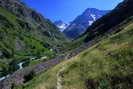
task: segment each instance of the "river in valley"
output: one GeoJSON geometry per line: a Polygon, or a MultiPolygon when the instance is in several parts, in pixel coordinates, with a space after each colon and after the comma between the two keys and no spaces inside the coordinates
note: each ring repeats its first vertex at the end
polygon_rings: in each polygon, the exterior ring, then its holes
{"type": "MultiPolygon", "coordinates": [[[[17,64],[18,68],[18,70],[20,70],[24,68],[24,66],[23,65],[28,62],[30,62],[34,60],[43,60],[48,58],[48,56],[43,56],[41,57],[32,57],[25,61],[23,61],[17,64]]],[[[10,75],[9,73],[8,75],[1,77],[0,76],[0,81],[1,81],[9,77],[10,75]]]]}

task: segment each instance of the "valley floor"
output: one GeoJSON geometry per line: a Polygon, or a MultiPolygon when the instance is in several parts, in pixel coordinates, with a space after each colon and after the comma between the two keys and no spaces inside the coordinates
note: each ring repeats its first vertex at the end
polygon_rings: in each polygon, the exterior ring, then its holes
{"type": "Polygon", "coordinates": [[[76,56],[71,58],[70,60],[67,60],[50,69],[46,72],[40,74],[34,78],[34,79],[27,83],[16,88],[14,89],[133,89],[133,25],[132,23],[125,26],[122,31],[109,37],[102,41],[101,41],[92,47],[87,49],[76,56]]]}

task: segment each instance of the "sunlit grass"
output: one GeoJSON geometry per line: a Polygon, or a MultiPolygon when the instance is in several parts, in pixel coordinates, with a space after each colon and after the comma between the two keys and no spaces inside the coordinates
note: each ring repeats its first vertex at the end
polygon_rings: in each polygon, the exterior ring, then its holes
{"type": "Polygon", "coordinates": [[[44,73],[42,73],[38,76],[28,83],[24,85],[19,87],[18,89],[56,89],[57,85],[57,79],[58,79],[57,75],[62,68],[64,68],[64,69],[60,74],[61,77],[62,75],[62,85],[63,89],[92,89],[92,86],[95,86],[96,89],[112,89],[116,88],[121,89],[131,89],[132,83],[128,82],[131,80],[129,80],[130,78],[133,82],[131,75],[133,75],[133,24],[129,24],[131,25],[126,26],[122,31],[118,33],[113,35],[90,48],[89,48],[83,52],[82,52],[78,55],[58,65],[44,73]],[[112,82],[114,82],[114,85],[112,85],[112,82]]]}

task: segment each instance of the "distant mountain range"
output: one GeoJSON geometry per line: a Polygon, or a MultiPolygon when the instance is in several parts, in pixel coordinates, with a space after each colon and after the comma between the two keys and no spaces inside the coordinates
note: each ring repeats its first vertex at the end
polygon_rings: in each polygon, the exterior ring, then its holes
{"type": "Polygon", "coordinates": [[[60,20],[58,21],[56,21],[54,22],[57,27],[58,27],[61,32],[63,32],[69,25],[60,20]]]}
{"type": "Polygon", "coordinates": [[[98,19],[110,11],[108,10],[101,10],[93,8],[89,8],[87,9],[83,12],[84,13],[79,16],[73,21],[71,23],[64,31],[65,35],[70,38],[73,39],[79,36],[85,32],[89,26],[93,24],[93,22],[94,22],[98,19]]]}

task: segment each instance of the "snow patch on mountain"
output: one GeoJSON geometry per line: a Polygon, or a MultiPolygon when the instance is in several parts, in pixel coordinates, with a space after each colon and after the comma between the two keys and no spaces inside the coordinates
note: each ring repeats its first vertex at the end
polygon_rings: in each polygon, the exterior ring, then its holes
{"type": "Polygon", "coordinates": [[[94,14],[90,14],[90,16],[94,19],[92,20],[96,21],[96,15],[94,14]]]}
{"type": "Polygon", "coordinates": [[[87,21],[89,22],[89,26],[93,24],[95,22],[93,21],[87,21]]]}
{"type": "Polygon", "coordinates": [[[97,19],[96,15],[94,14],[90,14],[90,16],[91,16],[93,20],[87,21],[89,22],[89,26],[91,26],[97,19]]]}
{"type": "Polygon", "coordinates": [[[61,32],[63,32],[68,26],[68,24],[67,24],[60,20],[61,21],[55,21],[55,25],[58,27],[61,32]]]}
{"type": "Polygon", "coordinates": [[[62,33],[67,27],[67,25],[65,24],[60,24],[62,25],[57,25],[57,26],[60,30],[62,33]]]}

